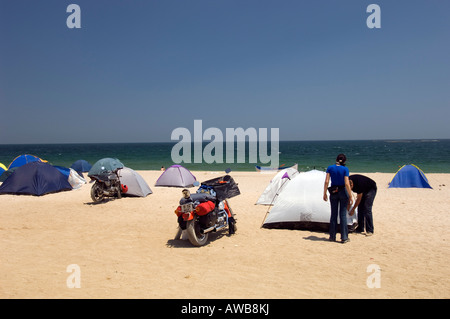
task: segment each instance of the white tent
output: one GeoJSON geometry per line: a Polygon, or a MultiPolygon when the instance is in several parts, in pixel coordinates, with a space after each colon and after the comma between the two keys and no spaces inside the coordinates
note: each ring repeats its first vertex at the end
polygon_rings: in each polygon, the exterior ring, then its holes
{"type": "Polygon", "coordinates": [[[128,189],[125,195],[130,195],[134,196],[145,197],[150,194],[153,194],[150,188],[143,178],[135,171],[128,167],[124,167],[120,169],[119,168],[118,173],[119,179],[122,185],[126,185],[128,189]]]}
{"type": "MultiPolygon", "coordinates": [[[[326,173],[318,170],[310,170],[312,171],[297,174],[288,184],[280,194],[277,201],[269,213],[263,225],[266,228],[308,229],[313,229],[328,230],[330,221],[331,211],[329,199],[326,203],[323,199],[323,190],[326,173]]],[[[350,230],[353,230],[357,224],[357,212],[353,216],[347,215],[347,221],[350,230]]],[[[340,222],[338,217],[338,224],[340,222]]]]}
{"type": "Polygon", "coordinates": [[[70,168],[70,172],[69,175],[68,180],[73,189],[77,189],[81,187],[82,185],[86,183],[86,180],[75,171],[74,169],[70,168]]]}
{"type": "Polygon", "coordinates": [[[297,165],[294,166],[296,167],[292,167],[279,171],[270,182],[259,198],[256,203],[258,205],[274,205],[278,198],[281,192],[295,176],[299,173],[297,169],[297,165]]]}
{"type": "Polygon", "coordinates": [[[155,186],[181,187],[192,187],[197,178],[188,170],[184,167],[180,165],[172,165],[163,172],[156,182],[155,186]]]}

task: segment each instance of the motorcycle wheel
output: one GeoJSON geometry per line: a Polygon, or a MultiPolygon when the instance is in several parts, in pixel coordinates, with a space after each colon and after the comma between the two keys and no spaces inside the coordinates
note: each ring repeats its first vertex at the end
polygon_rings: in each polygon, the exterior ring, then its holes
{"type": "Polygon", "coordinates": [[[104,196],[102,188],[97,182],[95,182],[91,189],[91,199],[96,203],[100,202],[103,200],[104,196]]]}
{"type": "Polygon", "coordinates": [[[229,219],[229,226],[228,224],[229,229],[229,233],[230,235],[234,234],[237,230],[236,222],[233,217],[232,219],[229,219]]]}
{"type": "Polygon", "coordinates": [[[189,240],[193,245],[198,247],[206,244],[208,239],[208,233],[203,235],[200,231],[200,225],[198,221],[194,218],[194,219],[187,222],[187,231],[189,240]]]}

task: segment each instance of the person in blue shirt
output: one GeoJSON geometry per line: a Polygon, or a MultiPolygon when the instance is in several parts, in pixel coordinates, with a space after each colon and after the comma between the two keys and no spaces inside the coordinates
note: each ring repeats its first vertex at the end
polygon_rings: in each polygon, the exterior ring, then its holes
{"type": "Polygon", "coordinates": [[[327,191],[330,192],[330,200],[331,212],[329,234],[329,241],[336,241],[336,235],[338,227],[337,220],[339,215],[340,224],[341,242],[345,243],[349,241],[348,235],[347,218],[347,209],[353,204],[353,200],[349,181],[349,169],[345,166],[346,158],[345,154],[339,154],[336,159],[336,163],[328,167],[326,171],[326,176],[325,180],[323,197],[324,201],[328,201],[327,191]],[[331,179],[331,187],[329,185],[331,179]]]}

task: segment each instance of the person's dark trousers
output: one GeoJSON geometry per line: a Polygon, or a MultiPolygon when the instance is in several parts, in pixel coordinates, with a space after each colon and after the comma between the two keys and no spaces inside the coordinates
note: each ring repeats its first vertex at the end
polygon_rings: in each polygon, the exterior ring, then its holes
{"type": "Polygon", "coordinates": [[[357,232],[364,232],[364,226],[367,233],[374,233],[373,216],[372,211],[373,203],[378,189],[373,189],[368,192],[363,194],[360,204],[358,206],[358,226],[356,229],[357,232]]]}
{"type": "Polygon", "coordinates": [[[349,198],[345,189],[342,189],[338,192],[330,195],[331,215],[329,232],[330,236],[330,240],[336,240],[336,235],[338,226],[337,221],[339,214],[341,236],[341,240],[343,241],[348,239],[347,213],[347,206],[349,198]]]}

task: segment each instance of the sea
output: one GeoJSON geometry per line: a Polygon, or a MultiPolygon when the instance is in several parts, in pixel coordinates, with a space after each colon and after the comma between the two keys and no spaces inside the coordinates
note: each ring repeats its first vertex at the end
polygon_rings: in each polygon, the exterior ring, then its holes
{"type": "MultiPolygon", "coordinates": [[[[450,173],[450,139],[413,139],[411,140],[354,140],[332,141],[280,141],[277,151],[279,166],[286,167],[298,164],[298,171],[307,171],[312,169],[325,170],[327,166],[334,164],[337,155],[341,153],[345,154],[347,158],[347,166],[351,172],[372,173],[376,172],[389,173],[394,173],[402,166],[406,164],[414,164],[421,168],[425,173],[450,173]]],[[[127,167],[137,170],[160,170],[162,166],[166,168],[174,164],[182,165],[190,170],[207,171],[224,171],[228,169],[236,171],[255,171],[257,166],[268,167],[271,163],[260,162],[260,156],[255,161],[250,159],[248,155],[248,142],[245,149],[245,160],[239,164],[237,159],[238,151],[235,144],[234,152],[235,156],[231,164],[226,158],[226,144],[223,145],[223,159],[217,158],[216,162],[209,164],[203,160],[199,163],[194,163],[194,146],[190,144],[192,154],[191,159],[180,163],[175,163],[172,159],[172,151],[176,143],[97,143],[75,144],[0,144],[0,162],[7,167],[18,156],[24,154],[31,154],[39,157],[54,165],[69,167],[77,160],[83,159],[93,164],[98,160],[106,157],[117,158],[127,167]]],[[[270,142],[267,145],[267,155],[272,156],[270,142]]],[[[203,143],[202,150],[209,144],[203,143]]]]}

